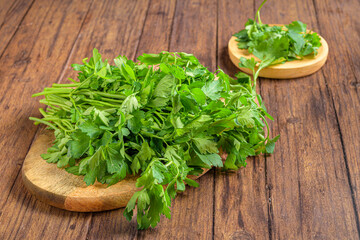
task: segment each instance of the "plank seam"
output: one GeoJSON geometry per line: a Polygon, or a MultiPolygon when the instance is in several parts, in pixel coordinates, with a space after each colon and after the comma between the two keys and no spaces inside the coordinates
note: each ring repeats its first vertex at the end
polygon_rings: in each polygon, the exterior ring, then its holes
{"type": "MultiPolygon", "coordinates": [[[[3,202],[2,209],[3,209],[7,202],[9,197],[10,197],[12,191],[14,186],[15,186],[16,181],[18,178],[22,168],[23,163],[22,162],[18,171],[14,181],[11,187],[8,195],[4,203],[3,202]]],[[[39,127],[37,127],[37,130],[36,128],[35,133],[28,148],[25,156],[27,156],[27,155],[33,144],[36,138],[36,137],[40,131],[39,132],[39,127]]]]}
{"type": "MultiPolygon", "coordinates": [[[[267,203],[267,208],[268,220],[267,218],[268,226],[268,234],[269,240],[272,240],[272,229],[273,221],[272,223],[273,215],[273,208],[271,199],[272,199],[271,187],[269,187],[268,176],[267,160],[267,156],[265,154],[264,157],[265,165],[264,163],[265,185],[265,199],[267,203]]],[[[263,78],[259,78],[258,84],[259,88],[259,92],[260,96],[262,95],[261,86],[261,79],[263,78]]],[[[255,3],[254,6],[255,8],[255,3]]]]}
{"type": "MultiPolygon", "coordinates": [[[[354,76],[355,80],[355,85],[359,83],[355,70],[354,66],[353,61],[350,62],[353,64],[349,64],[350,66],[350,68],[354,76]]],[[[349,60],[352,60],[350,56],[348,51],[346,51],[346,54],[349,60]]],[[[355,90],[358,94],[358,87],[355,87],[355,90]]]]}
{"type": "MultiPolygon", "coordinates": [[[[21,172],[22,164],[21,165],[18,172],[17,173],[13,183],[12,184],[8,195],[7,196],[7,197],[2,206],[1,209],[3,209],[7,202],[11,194],[10,194],[12,191],[18,177],[20,172],[21,172]]],[[[35,136],[34,136],[28,150],[28,152],[35,138],[35,136]]]]}
{"type": "Polygon", "coordinates": [[[74,51],[75,47],[76,44],[79,38],[80,34],[81,31],[84,25],[86,19],[93,3],[95,1],[93,0],[92,0],[87,11],[81,24],[79,30],[77,34],[77,36],[74,41],[71,49],[67,58],[67,59],[63,65],[62,68],[63,69],[59,77],[56,82],[57,83],[59,83],[64,76],[66,71],[66,65],[67,67],[69,63],[72,55],[74,51]]]}
{"type": "MultiPolygon", "coordinates": [[[[273,220],[272,222],[273,216],[273,207],[271,199],[272,199],[272,192],[271,194],[272,185],[271,187],[269,186],[268,177],[267,158],[266,154],[264,154],[264,158],[265,164],[264,163],[265,185],[265,199],[267,203],[267,208],[268,220],[267,218],[268,226],[268,234],[269,240],[272,240],[272,232],[273,220]]],[[[259,78],[258,80],[259,92],[260,96],[262,96],[262,87],[261,89],[262,78],[259,78]]],[[[255,0],[254,2],[254,10],[255,8],[255,0]]]]}
{"type": "MultiPolygon", "coordinates": [[[[19,239],[21,238],[16,238],[19,233],[20,228],[17,228],[16,231],[15,235],[13,239],[19,239]]],[[[31,199],[29,199],[28,202],[28,204],[26,204],[25,211],[28,209],[31,204],[31,199]]],[[[26,197],[24,197],[22,201],[21,206],[24,206],[25,200],[26,202],[26,197]]],[[[20,214],[18,214],[17,213],[15,222],[18,222],[18,220],[20,216],[20,214]]],[[[15,232],[13,231],[10,233],[12,234],[15,232]]],[[[12,230],[14,230],[13,228],[12,230]]],[[[22,224],[22,221],[21,222],[22,224]]]]}
{"type": "MultiPolygon", "coordinates": [[[[213,215],[212,222],[213,220],[212,227],[212,240],[216,239],[215,238],[215,220],[216,202],[216,180],[215,182],[216,176],[216,170],[214,170],[213,179],[213,215]]],[[[219,0],[217,0],[216,5],[217,3],[216,18],[216,48],[215,46],[216,52],[216,58],[215,69],[220,67],[218,65],[219,59],[218,60],[219,55],[218,53],[219,49],[219,29],[218,24],[219,20],[219,0]]]]}
{"type": "Polygon", "coordinates": [[[331,100],[332,106],[334,110],[335,114],[335,117],[339,132],[341,145],[343,152],[344,161],[347,175],[348,182],[351,194],[351,197],[353,205],[358,233],[358,234],[360,238],[360,230],[359,215],[357,210],[358,208],[355,199],[355,195],[352,181],[351,180],[350,172],[346,153],[345,148],[341,127],[339,122],[337,110],[336,111],[334,100],[331,94],[327,83],[325,79],[325,76],[323,71],[321,71],[324,78],[325,83],[327,92],[328,95],[331,100]]]}
{"type": "MultiPolygon", "coordinates": [[[[5,15],[4,21],[1,23],[0,28],[1,29],[5,23],[6,21],[6,19],[9,14],[9,13],[12,9],[16,3],[16,1],[13,1],[13,2],[6,12],[5,15]]],[[[30,4],[29,8],[31,6],[30,4]]],[[[25,13],[26,15],[26,12],[25,13]]],[[[20,26],[20,23],[19,24],[20,26]]]]}
{"type": "Polygon", "coordinates": [[[145,16],[143,25],[141,31],[140,36],[139,36],[136,48],[135,55],[134,53],[133,58],[135,58],[137,56],[139,47],[140,46],[140,42],[142,38],[145,26],[146,20],[147,20],[150,7],[150,3],[153,1],[149,0],[148,5],[145,16]]]}
{"type": "Polygon", "coordinates": [[[172,19],[172,20],[169,36],[168,51],[170,51],[171,42],[173,33],[174,24],[176,15],[177,5],[177,0],[175,0],[174,15],[172,19]]]}
{"type": "MultiPolygon", "coordinates": [[[[65,64],[63,66],[62,74],[59,75],[62,77],[65,71],[65,67],[68,62],[77,40],[78,40],[79,36],[80,33],[86,18],[93,2],[93,0],[92,1],[89,6],[87,13],[86,13],[83,21],[78,32],[77,37],[74,42],[71,50],[67,60],[65,64]]],[[[1,206],[3,207],[5,206],[12,191],[17,179],[18,179],[20,173],[22,168],[23,162],[17,173],[17,175],[14,182],[11,187],[8,195],[3,205],[1,206]]],[[[39,133],[41,128],[37,128],[30,144],[27,151],[25,156],[27,156],[28,153],[36,138],[36,137],[39,133]]],[[[24,16],[19,25],[20,26],[22,22],[32,5],[33,5],[34,2],[34,0],[24,16]]],[[[61,77],[59,77],[59,79],[55,82],[59,82],[61,79],[61,77]]],[[[13,36],[15,35],[18,29],[17,27],[17,29],[13,36]]],[[[42,24],[41,23],[40,30],[42,26],[42,24]]],[[[11,41],[10,39],[9,44],[11,41]]],[[[0,59],[2,56],[1,54],[0,59]]],[[[51,8],[50,6],[49,9],[51,8]]],[[[5,50],[7,47],[6,45],[6,47],[5,50]]]]}
{"type": "MultiPolygon", "coordinates": [[[[37,39],[40,33],[47,16],[48,16],[49,12],[51,9],[54,3],[55,2],[51,2],[50,6],[49,7],[46,12],[45,16],[43,18],[39,28],[37,32],[36,33],[36,39],[37,39]]],[[[30,56],[35,46],[35,44],[32,44],[32,45],[29,51],[28,56],[30,56]]],[[[22,73],[25,73],[27,71],[28,65],[29,64],[27,64],[24,69],[22,73]]]]}
{"type": "Polygon", "coordinates": [[[89,224],[88,228],[85,238],[86,240],[89,239],[90,230],[92,229],[93,223],[93,213],[89,213],[91,214],[90,217],[89,223],[88,226],[89,224]]]}
{"type": "MultiPolygon", "coordinates": [[[[133,58],[136,57],[140,43],[141,37],[142,37],[144,28],[148,14],[150,6],[150,4],[151,0],[149,0],[148,6],[147,9],[144,20],[143,25],[136,48],[135,53],[133,56],[133,58]]],[[[93,225],[93,213],[89,213],[91,214],[89,221],[89,226],[86,234],[85,239],[89,239],[89,235],[93,225]]],[[[86,19],[87,15],[89,11],[88,9],[88,11],[84,19],[86,19]]],[[[75,47],[76,42],[76,40],[74,45],[75,47]]],[[[81,26],[80,31],[82,27],[83,26],[81,26]]],[[[139,231],[138,234],[140,233],[139,231]]],[[[93,4],[93,1],[92,2],[93,4]]]]}
{"type": "MultiPolygon", "coordinates": [[[[81,24],[79,30],[75,39],[73,43],[67,59],[63,65],[62,68],[63,69],[59,77],[56,82],[58,83],[61,81],[65,74],[66,70],[66,66],[68,66],[70,60],[75,48],[75,46],[79,38],[80,34],[88,15],[93,4],[94,0],[92,0],[89,6],[81,24]]],[[[90,226],[88,226],[88,228],[86,238],[87,240],[87,238],[92,221],[92,218],[93,214],[91,213],[88,221],[90,221],[90,226]]]]}
{"type": "MultiPolygon", "coordinates": [[[[47,15],[53,3],[52,2],[39,28],[39,32],[38,30],[37,35],[38,35],[42,27],[43,23],[44,22],[47,15]]],[[[38,131],[38,129],[36,129],[35,132],[34,137],[33,137],[27,152],[26,151],[25,157],[27,156],[28,152],[29,151],[32,144],[38,131]]],[[[22,168],[23,163],[22,163],[18,171],[15,179],[14,180],[13,185],[15,185],[17,179],[22,168]]],[[[9,197],[11,193],[13,186],[12,186],[9,192],[5,202],[4,203],[2,207],[6,204],[9,197]]],[[[11,41],[13,37],[12,37],[5,48],[6,49],[11,41]]],[[[34,46],[35,45],[33,45],[29,53],[31,53],[34,46]]],[[[4,50],[0,57],[0,59],[1,59],[5,50],[4,50]]],[[[17,29],[13,35],[14,37],[16,33],[18,29],[17,27],[17,29]]],[[[25,72],[27,67],[28,66],[26,66],[23,72],[25,72]]],[[[23,18],[25,18],[26,13],[23,18]]],[[[32,2],[31,6],[33,4],[32,2]]],[[[29,7],[28,11],[30,9],[29,7]]],[[[19,26],[21,25],[20,23],[19,26]]]]}
{"type": "MultiPolygon", "coordinates": [[[[326,87],[326,90],[328,95],[331,100],[332,108],[334,109],[335,117],[339,132],[341,145],[343,152],[344,161],[347,175],[348,182],[350,190],[355,216],[356,224],[358,232],[358,236],[360,237],[360,230],[359,215],[357,210],[358,208],[355,199],[353,184],[351,180],[350,172],[346,153],[345,148],[342,131],[341,128],[338,116],[338,113],[335,106],[335,102],[328,85],[328,83],[326,79],[325,74],[323,69],[321,69],[322,76],[323,76],[326,87]]],[[[316,19],[319,30],[320,30],[320,23],[317,12],[317,7],[315,1],[316,0],[312,0],[314,6],[316,19]]]]}
{"type": "Polygon", "coordinates": [[[264,156],[265,160],[265,192],[267,192],[266,196],[268,215],[268,229],[269,239],[272,240],[272,230],[273,220],[272,222],[273,216],[273,207],[271,199],[272,199],[271,187],[269,187],[268,176],[267,158],[268,157],[264,156]]]}
{"type": "MultiPolygon", "coordinates": [[[[16,29],[7,43],[5,47],[0,55],[0,60],[3,56],[3,55],[11,42],[16,34],[19,28],[23,22],[26,16],[33,5],[33,2],[34,4],[35,0],[33,0],[23,16],[20,21],[16,28],[16,29]]],[[[2,27],[5,22],[5,21],[1,24],[0,28],[2,28],[2,27]]]]}
{"type": "MultiPolygon", "coordinates": [[[[269,240],[272,240],[273,229],[273,220],[272,222],[273,216],[273,212],[272,197],[272,193],[271,191],[272,187],[269,187],[268,174],[267,160],[267,156],[265,155],[264,154],[265,167],[264,165],[265,179],[265,199],[267,203],[267,208],[268,220],[267,218],[268,226],[268,236],[269,240]]],[[[263,78],[259,78],[258,82],[259,88],[259,92],[260,96],[262,96],[261,85],[261,79],[263,78]]],[[[253,3],[253,9],[255,15],[256,13],[256,1],[254,0],[253,3]]]]}

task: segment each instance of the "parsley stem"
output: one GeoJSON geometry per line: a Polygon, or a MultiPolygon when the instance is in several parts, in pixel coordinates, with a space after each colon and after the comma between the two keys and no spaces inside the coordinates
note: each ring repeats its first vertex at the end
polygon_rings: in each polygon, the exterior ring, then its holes
{"type": "Polygon", "coordinates": [[[143,136],[139,133],[138,135],[142,138],[143,143],[146,142],[146,141],[143,136]]]}
{"type": "Polygon", "coordinates": [[[59,93],[70,93],[71,91],[73,89],[59,88],[58,88],[50,90],[52,88],[42,91],[44,92],[37,93],[32,95],[32,97],[42,96],[43,95],[47,95],[59,93]],[[69,89],[70,91],[68,91],[69,89]]]}
{"type": "Polygon", "coordinates": [[[159,126],[160,128],[162,124],[160,122],[157,118],[157,117],[154,116],[153,118],[159,126]]]}
{"type": "Polygon", "coordinates": [[[49,113],[55,113],[61,110],[60,108],[53,106],[49,106],[46,108],[46,112],[49,113]]]}
{"type": "Polygon", "coordinates": [[[269,131],[269,126],[264,116],[260,115],[261,119],[262,118],[266,125],[267,131],[266,137],[264,141],[264,142],[269,139],[269,135],[270,129],[269,131]]]}
{"type": "Polygon", "coordinates": [[[60,128],[64,131],[66,132],[70,132],[73,130],[69,130],[63,127],[61,123],[62,122],[56,121],[51,121],[54,123],[60,128]]]}
{"type": "Polygon", "coordinates": [[[65,84],[59,84],[55,83],[51,86],[55,88],[71,87],[76,87],[82,84],[80,83],[65,84]]]}
{"type": "Polygon", "coordinates": [[[69,121],[65,119],[61,119],[62,123],[68,127],[69,129],[73,129],[73,127],[69,121]]]}
{"type": "Polygon", "coordinates": [[[262,22],[260,18],[260,11],[263,6],[267,1],[268,0],[264,0],[261,4],[257,11],[254,22],[256,23],[256,18],[258,18],[259,25],[260,23],[262,26],[262,22]]]}
{"type": "Polygon", "coordinates": [[[56,107],[52,105],[56,105],[69,112],[71,108],[66,105],[56,102],[49,101],[45,99],[42,99],[38,102],[51,106],[52,108],[56,108],[56,107]]]}
{"type": "Polygon", "coordinates": [[[44,110],[43,108],[39,108],[39,112],[45,117],[48,115],[44,110]]]}
{"type": "Polygon", "coordinates": [[[163,139],[163,141],[167,147],[169,147],[168,143],[163,139]]]}
{"type": "Polygon", "coordinates": [[[165,121],[164,118],[160,115],[162,114],[160,114],[156,111],[153,112],[160,118],[164,125],[165,121]]]}
{"type": "Polygon", "coordinates": [[[38,118],[33,117],[29,117],[30,120],[44,124],[54,129],[55,130],[59,130],[56,126],[48,122],[38,118]]]}
{"type": "Polygon", "coordinates": [[[67,79],[74,83],[79,83],[79,82],[71,78],[69,78],[67,79]]]}
{"type": "Polygon", "coordinates": [[[81,99],[84,101],[89,102],[94,104],[98,104],[100,106],[104,106],[117,107],[121,107],[121,105],[116,105],[109,103],[97,100],[87,99],[81,99]]]}
{"type": "Polygon", "coordinates": [[[111,93],[107,93],[96,91],[92,92],[95,93],[101,96],[112,98],[122,99],[122,100],[126,99],[126,96],[125,95],[121,93],[115,94],[111,93]]]}
{"type": "Polygon", "coordinates": [[[114,102],[119,103],[123,103],[123,100],[114,99],[103,97],[100,99],[103,101],[114,102]]]}

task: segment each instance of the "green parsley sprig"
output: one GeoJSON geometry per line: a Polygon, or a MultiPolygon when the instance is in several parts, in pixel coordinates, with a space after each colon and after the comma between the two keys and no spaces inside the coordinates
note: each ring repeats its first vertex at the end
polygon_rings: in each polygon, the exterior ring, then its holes
{"type": "Polygon", "coordinates": [[[177,193],[185,190],[185,183],[195,187],[199,184],[187,176],[202,173],[202,168],[221,167],[228,170],[235,170],[246,165],[246,157],[273,152],[277,138],[271,139],[265,135],[264,126],[268,127],[265,117],[272,118],[266,111],[260,96],[256,94],[254,85],[248,75],[239,73],[236,79],[231,78],[221,70],[217,70],[216,75],[206,69],[192,54],[163,52],[159,54],[142,54],[136,63],[121,55],[114,59],[115,65],[110,65],[107,60],[103,61],[98,51],[94,49],[92,58],[83,60],[83,64],[73,64],[74,71],[79,71],[77,80],[69,79],[74,83],[66,84],[55,84],[32,96],[45,96],[39,101],[48,106],[46,110],[40,109],[43,119],[30,117],[37,124],[42,123],[53,129],[56,138],[53,145],[46,153],[41,155],[47,162],[56,164],[70,173],[83,176],[87,186],[97,182],[110,185],[115,184],[129,175],[139,175],[136,185],[139,189],[132,197],[124,212],[126,219],[131,220],[135,206],[137,204],[137,222],[140,229],[156,226],[162,213],[170,219],[171,200],[177,193]],[[220,148],[228,154],[224,165],[219,153],[220,148]]]}
{"type": "Polygon", "coordinates": [[[307,25],[299,21],[293,21],[291,24],[283,26],[271,26],[262,23],[260,16],[260,10],[267,1],[268,0],[264,0],[256,12],[254,19],[250,19],[245,23],[245,27],[246,28],[233,35],[237,38],[239,49],[246,49],[255,56],[261,60],[259,64],[253,59],[255,58],[249,59],[242,57],[239,64],[242,67],[252,69],[255,81],[261,69],[262,69],[268,66],[294,60],[300,60],[305,56],[312,55],[317,56],[317,51],[321,45],[321,40],[318,34],[307,30],[307,25]],[[255,71],[256,65],[259,68],[255,71]]]}

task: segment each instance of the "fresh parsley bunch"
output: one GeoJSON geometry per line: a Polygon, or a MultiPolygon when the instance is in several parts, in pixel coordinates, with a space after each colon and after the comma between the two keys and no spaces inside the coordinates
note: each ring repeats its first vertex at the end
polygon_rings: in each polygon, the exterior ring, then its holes
{"type": "MultiPolygon", "coordinates": [[[[307,25],[299,21],[293,21],[291,24],[283,26],[270,26],[266,24],[263,24],[260,18],[260,10],[267,0],[264,0],[258,9],[254,19],[249,19],[244,26],[246,28],[233,35],[237,38],[239,49],[246,49],[255,56],[261,60],[257,74],[262,69],[270,65],[282,63],[302,58],[311,54],[315,56],[321,44],[319,35],[314,32],[309,32],[307,29],[307,25]]],[[[250,68],[254,71],[256,61],[242,57],[240,60],[240,67],[250,68]]]]}
{"type": "Polygon", "coordinates": [[[249,76],[241,73],[234,80],[219,69],[215,74],[209,71],[191,54],[163,52],[159,54],[142,54],[136,63],[121,55],[114,59],[115,66],[109,64],[108,60],[103,61],[98,51],[94,48],[92,58],[83,60],[83,64],[73,64],[74,71],[79,71],[77,81],[70,79],[73,83],[69,84],[55,84],[32,96],[46,96],[39,101],[48,106],[46,110],[40,109],[43,119],[29,118],[36,122],[45,124],[54,131],[56,139],[53,146],[42,157],[50,163],[57,163],[58,166],[75,175],[83,175],[87,185],[93,184],[96,180],[104,184],[112,185],[122,180],[128,175],[139,175],[136,185],[140,190],[133,195],[123,214],[130,221],[137,202],[137,220],[139,228],[156,227],[162,213],[169,218],[171,201],[177,193],[185,190],[185,183],[191,186],[198,186],[197,182],[188,178],[189,175],[196,175],[202,172],[202,168],[221,167],[233,170],[246,165],[246,157],[264,153],[272,153],[277,138],[271,139],[264,134],[264,127],[269,128],[264,117],[273,118],[267,113],[260,96],[256,94],[253,84],[249,76]],[[219,148],[228,154],[224,165],[219,153],[219,148]]]}

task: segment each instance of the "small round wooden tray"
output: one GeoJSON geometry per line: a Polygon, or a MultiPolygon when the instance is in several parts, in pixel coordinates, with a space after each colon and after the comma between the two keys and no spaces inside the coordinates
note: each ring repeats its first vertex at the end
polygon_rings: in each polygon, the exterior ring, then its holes
{"type": "MultiPolygon", "coordinates": [[[[311,56],[307,56],[300,60],[296,60],[288,62],[281,64],[270,66],[261,70],[259,74],[260,77],[280,79],[285,79],[296,78],[306,76],[311,74],[317,71],[325,64],[328,54],[328,45],[326,41],[320,35],[322,46],[318,49],[318,53],[315,57],[311,56]]],[[[260,60],[252,54],[251,54],[246,50],[239,49],[237,45],[236,37],[232,36],[228,44],[228,48],[229,54],[231,60],[240,70],[249,74],[253,73],[250,69],[244,68],[239,67],[240,58],[242,57],[249,58],[254,57],[258,61],[260,60]]]]}
{"type": "MultiPolygon", "coordinates": [[[[51,146],[54,139],[53,131],[47,130],[43,130],[37,137],[32,146],[24,162],[22,169],[22,175],[24,184],[29,191],[37,198],[42,201],[53,206],[71,211],[84,212],[92,212],[108,210],[125,207],[134,193],[140,189],[135,186],[137,176],[130,176],[116,184],[109,186],[96,182],[93,186],[87,186],[83,180],[83,176],[78,176],[68,173],[63,169],[58,168],[55,164],[50,164],[41,158],[40,154],[45,153],[47,149],[51,146]]],[[[201,175],[191,177],[193,180],[201,176],[201,175]]],[[[207,169],[202,175],[208,171],[207,169]]]]}

